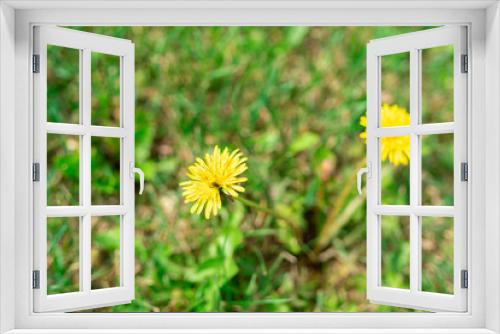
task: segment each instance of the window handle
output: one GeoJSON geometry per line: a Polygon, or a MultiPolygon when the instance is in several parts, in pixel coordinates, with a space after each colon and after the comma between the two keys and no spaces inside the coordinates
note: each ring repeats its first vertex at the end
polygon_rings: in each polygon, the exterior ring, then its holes
{"type": "Polygon", "coordinates": [[[135,167],[133,162],[130,162],[130,176],[133,180],[135,176],[135,174],[138,174],[139,176],[139,182],[140,186],[139,191],[139,195],[142,195],[144,188],[144,175],[143,171],[139,168],[135,167]]]}
{"type": "Polygon", "coordinates": [[[367,174],[367,178],[371,178],[370,163],[369,164],[368,162],[367,167],[361,168],[357,173],[357,189],[359,194],[362,194],[362,178],[363,174],[367,174]]]}

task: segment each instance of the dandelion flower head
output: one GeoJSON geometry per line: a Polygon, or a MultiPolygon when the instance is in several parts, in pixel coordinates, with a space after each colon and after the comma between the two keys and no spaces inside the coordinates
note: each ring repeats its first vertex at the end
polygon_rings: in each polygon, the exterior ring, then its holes
{"type": "Polygon", "coordinates": [[[242,185],[248,179],[241,174],[247,169],[246,161],[248,159],[237,149],[230,152],[227,147],[221,150],[216,145],[211,154],[206,153],[204,159],[197,157],[195,163],[188,167],[187,177],[190,179],[179,184],[183,190],[183,196],[186,203],[193,203],[190,212],[199,215],[204,211],[204,215],[206,219],[217,215],[222,206],[221,196],[225,195],[231,198],[237,198],[238,194],[245,191],[242,185]]]}
{"type": "MultiPolygon", "coordinates": [[[[410,156],[410,140],[409,136],[398,136],[394,137],[381,137],[381,158],[383,162],[387,160],[395,166],[403,165],[404,166],[408,165],[410,156]]],[[[383,104],[381,108],[381,127],[406,126],[410,125],[410,115],[406,109],[397,105],[393,105],[383,104]]],[[[365,115],[360,118],[360,124],[366,128],[367,124],[367,119],[365,115]]],[[[366,130],[360,134],[360,138],[366,139],[366,130]]]]}

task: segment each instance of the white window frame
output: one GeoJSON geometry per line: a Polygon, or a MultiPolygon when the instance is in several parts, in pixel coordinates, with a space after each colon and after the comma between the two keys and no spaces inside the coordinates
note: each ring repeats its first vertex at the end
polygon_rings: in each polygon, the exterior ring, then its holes
{"type": "Polygon", "coordinates": [[[329,333],[353,332],[362,333],[500,333],[500,178],[498,174],[500,167],[500,118],[497,112],[500,107],[500,10],[496,1],[362,1],[255,1],[235,1],[231,3],[217,0],[179,2],[175,1],[75,1],[71,2],[6,0],[0,3],[0,277],[0,332],[25,333],[116,333],[127,328],[127,333],[168,332],[191,328],[191,332],[329,333]],[[470,169],[468,216],[469,225],[468,248],[469,268],[468,311],[464,313],[408,314],[346,314],[342,313],[298,314],[56,314],[33,313],[31,279],[32,215],[31,148],[32,136],[31,63],[30,59],[32,26],[38,24],[81,25],[419,25],[465,24],[470,27],[471,55],[468,131],[471,135],[468,145],[470,169]]]}
{"type": "Polygon", "coordinates": [[[367,191],[367,298],[374,303],[416,308],[424,310],[451,311],[463,312],[467,310],[467,289],[462,286],[462,271],[467,269],[467,181],[461,179],[461,163],[467,163],[467,90],[469,73],[462,70],[468,65],[462,56],[467,55],[467,26],[446,26],[374,40],[367,45],[367,159],[368,166],[367,191]],[[453,293],[447,294],[426,291],[422,291],[422,226],[421,217],[451,217],[453,221],[453,293]],[[440,123],[422,123],[422,50],[447,45],[453,46],[453,121],[440,123]],[[421,204],[421,183],[422,179],[421,150],[422,135],[438,135],[441,134],[453,134],[453,142],[454,176],[453,174],[454,206],[431,206],[421,204]],[[381,92],[382,72],[381,65],[383,57],[403,53],[409,54],[409,104],[410,122],[409,126],[381,127],[381,92]],[[409,289],[382,286],[381,241],[383,225],[382,218],[389,216],[409,217],[409,289]],[[381,137],[408,136],[410,140],[410,155],[409,170],[410,196],[408,205],[391,205],[383,204],[381,186],[381,137]]]}
{"type": "Polygon", "coordinates": [[[34,126],[33,159],[38,165],[39,180],[33,184],[34,221],[33,231],[34,239],[33,267],[38,273],[38,288],[34,290],[34,312],[71,311],[128,303],[134,298],[134,223],[135,219],[134,200],[134,86],[134,46],[131,41],[52,26],[35,26],[33,42],[34,52],[39,58],[39,72],[33,75],[34,99],[33,104],[34,126]],[[79,110],[80,120],[79,124],[55,123],[47,121],[47,45],[53,45],[79,51],[79,110]],[[79,260],[79,291],[54,294],[47,294],[47,219],[54,217],[77,217],[79,221],[79,260]],[[79,155],[80,168],[79,177],[79,205],[69,206],[47,206],[47,134],[68,135],[78,136],[80,144],[79,155]],[[114,127],[93,125],[91,118],[91,53],[111,55],[119,58],[120,84],[120,124],[114,127]],[[91,230],[92,218],[97,216],[118,216],[120,220],[119,286],[102,289],[91,289],[91,230]],[[120,141],[120,186],[119,193],[120,203],[116,205],[92,205],[91,200],[92,189],[91,174],[91,141],[93,137],[104,138],[115,138],[120,141]]]}

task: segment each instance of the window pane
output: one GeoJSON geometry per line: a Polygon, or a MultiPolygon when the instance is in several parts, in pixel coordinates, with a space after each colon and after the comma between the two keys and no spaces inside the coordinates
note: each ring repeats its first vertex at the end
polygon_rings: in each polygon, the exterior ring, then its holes
{"type": "Polygon", "coordinates": [[[409,205],[409,199],[410,190],[409,179],[410,140],[410,136],[401,136],[397,137],[382,137],[380,140],[381,174],[381,204],[396,205],[409,205]]]}
{"type": "Polygon", "coordinates": [[[51,206],[68,205],[79,205],[79,200],[79,136],[69,135],[47,134],[47,205],[51,206]]]}
{"type": "Polygon", "coordinates": [[[91,179],[92,205],[113,205],[120,204],[120,138],[96,137],[92,137],[91,142],[91,149],[92,153],[91,162],[91,179]]]}
{"type": "Polygon", "coordinates": [[[108,216],[106,217],[92,217],[91,242],[91,264],[92,262],[91,285],[92,289],[96,289],[114,287],[120,287],[120,216],[108,216]]]}
{"type": "Polygon", "coordinates": [[[422,123],[448,122],[453,121],[453,107],[454,65],[454,50],[453,45],[445,46],[427,49],[422,50],[422,116],[422,123]]]}
{"type": "Polygon", "coordinates": [[[47,294],[53,294],[79,291],[79,217],[70,217],[68,218],[47,218],[47,294]]]}
{"type": "Polygon", "coordinates": [[[453,252],[453,218],[447,217],[422,217],[422,289],[423,291],[453,294],[453,277],[454,273],[453,252]]]}
{"type": "Polygon", "coordinates": [[[404,53],[389,55],[381,57],[381,113],[379,122],[381,127],[402,126],[410,124],[409,116],[410,86],[409,52],[404,53]]]}
{"type": "Polygon", "coordinates": [[[79,123],[80,119],[79,112],[79,55],[80,51],[76,49],[67,48],[51,45],[47,45],[47,121],[51,122],[72,123],[79,123]]]}
{"type": "Polygon", "coordinates": [[[381,285],[386,287],[401,288],[409,288],[410,284],[409,278],[410,262],[410,251],[409,238],[410,230],[409,217],[403,216],[381,216],[381,252],[382,278],[381,285]]]}
{"type": "Polygon", "coordinates": [[[91,73],[92,95],[92,124],[96,125],[111,126],[120,127],[120,57],[93,52],[91,56],[91,73]]]}
{"type": "Polygon", "coordinates": [[[453,142],[454,138],[453,134],[442,134],[438,135],[429,135],[421,137],[422,170],[422,205],[445,205],[452,206],[454,203],[454,163],[453,142]]]}

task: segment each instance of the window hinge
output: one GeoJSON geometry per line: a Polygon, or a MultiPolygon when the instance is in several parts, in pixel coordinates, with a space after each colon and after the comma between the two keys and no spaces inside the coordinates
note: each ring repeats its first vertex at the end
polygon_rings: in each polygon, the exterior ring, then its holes
{"type": "Polygon", "coordinates": [[[32,178],[34,182],[36,182],[40,181],[40,164],[38,163],[33,163],[32,172],[32,178]]]}
{"type": "Polygon", "coordinates": [[[464,162],[462,162],[461,165],[461,181],[468,181],[468,173],[469,175],[468,167],[468,163],[464,162]]]}
{"type": "Polygon", "coordinates": [[[39,73],[40,71],[40,55],[34,54],[32,60],[32,65],[33,73],[39,73]]]}
{"type": "Polygon", "coordinates": [[[468,270],[462,270],[461,273],[461,288],[463,289],[467,289],[468,287],[468,270]]]}
{"type": "Polygon", "coordinates": [[[461,56],[461,72],[464,73],[468,73],[468,54],[467,56],[466,54],[461,56]]]}
{"type": "Polygon", "coordinates": [[[33,270],[32,277],[32,288],[35,289],[40,289],[40,271],[38,270],[33,270]]]}

